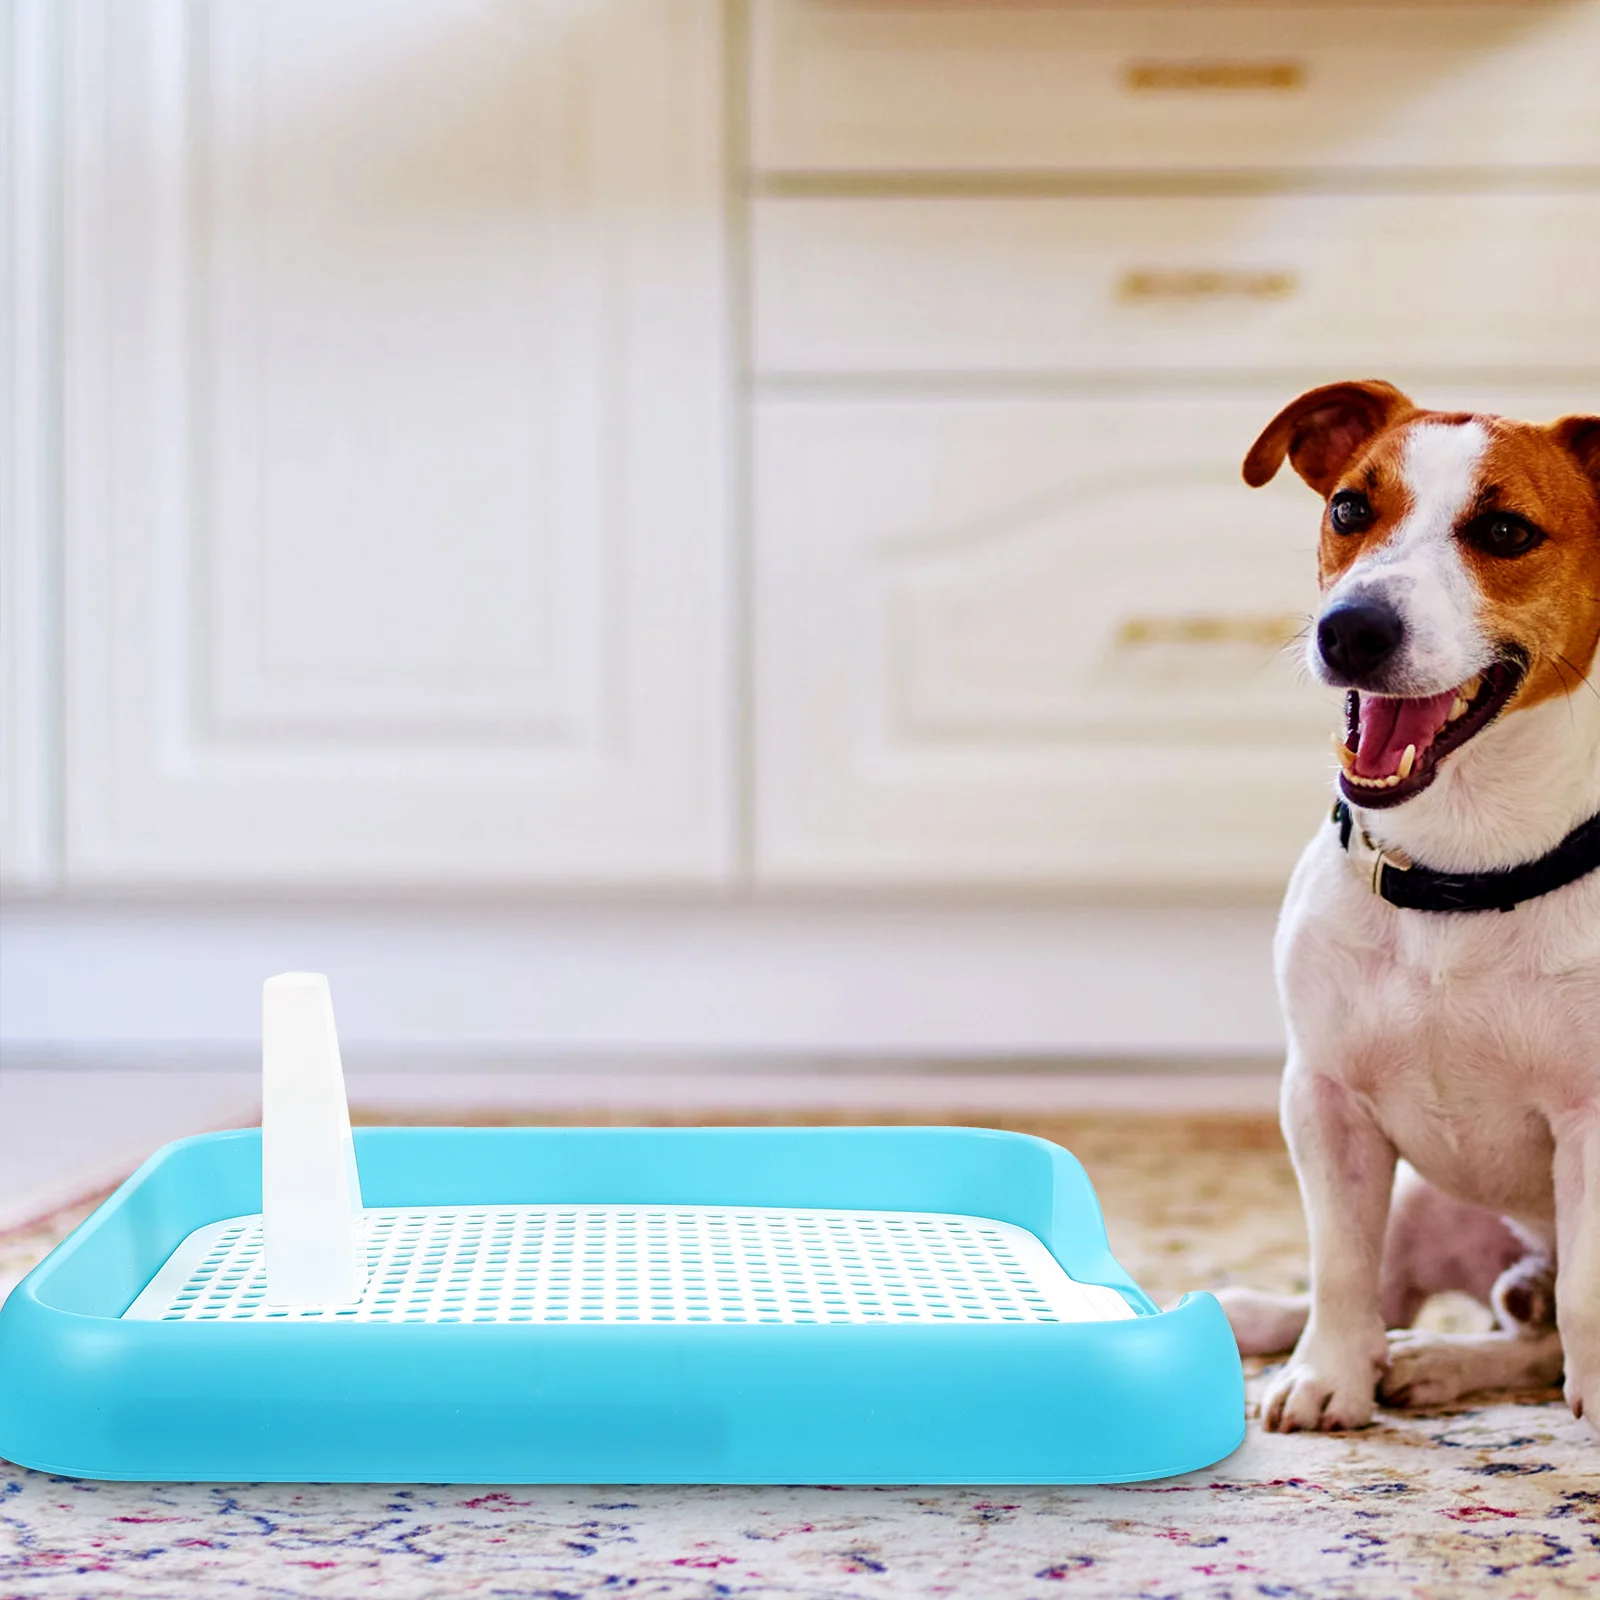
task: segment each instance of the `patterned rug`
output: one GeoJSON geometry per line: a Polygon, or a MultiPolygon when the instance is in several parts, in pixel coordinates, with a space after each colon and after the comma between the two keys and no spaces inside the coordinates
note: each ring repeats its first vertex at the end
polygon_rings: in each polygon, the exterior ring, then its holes
{"type": "MultiPolygon", "coordinates": [[[[383,1595],[388,1600],[612,1600],[872,1600],[876,1597],[955,1596],[967,1600],[1262,1600],[1452,1600],[1600,1596],[1600,1441],[1551,1394],[1522,1404],[1492,1397],[1441,1412],[1383,1414],[1372,1428],[1349,1437],[1266,1437],[1254,1428],[1241,1450],[1212,1470],[1148,1485],[1062,1489],[735,1489],[108,1485],[53,1479],[0,1464],[0,1600],[383,1595]]],[[[1303,1279],[1304,1242],[1293,1178],[1274,1126],[1256,1118],[1111,1115],[1018,1119],[955,1114],[944,1120],[1015,1128],[1054,1139],[1077,1152],[1097,1185],[1118,1256],[1157,1298],[1233,1280],[1289,1290],[1303,1279]]],[[[86,1202],[0,1236],[0,1293],[89,1209],[86,1202]]],[[[1477,1308],[1437,1302],[1428,1313],[1435,1326],[1471,1326],[1477,1308]]]]}

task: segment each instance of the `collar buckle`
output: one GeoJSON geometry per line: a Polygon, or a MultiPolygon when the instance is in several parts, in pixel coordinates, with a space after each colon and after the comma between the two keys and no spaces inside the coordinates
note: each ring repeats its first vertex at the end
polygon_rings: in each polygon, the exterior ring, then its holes
{"type": "Polygon", "coordinates": [[[1370,889],[1373,894],[1382,897],[1383,874],[1387,866],[1399,871],[1410,871],[1415,863],[1403,850],[1378,845],[1363,827],[1362,833],[1363,842],[1374,855],[1373,866],[1370,881],[1370,889]]]}

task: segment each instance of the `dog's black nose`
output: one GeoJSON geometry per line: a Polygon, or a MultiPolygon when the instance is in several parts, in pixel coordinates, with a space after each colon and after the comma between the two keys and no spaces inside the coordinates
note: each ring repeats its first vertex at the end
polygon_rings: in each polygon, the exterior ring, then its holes
{"type": "Polygon", "coordinates": [[[1325,613],[1318,623],[1317,637],[1320,654],[1330,670],[1347,683],[1358,684],[1368,679],[1394,655],[1404,636],[1404,626],[1398,613],[1389,605],[1371,600],[1358,600],[1338,604],[1325,613]]]}

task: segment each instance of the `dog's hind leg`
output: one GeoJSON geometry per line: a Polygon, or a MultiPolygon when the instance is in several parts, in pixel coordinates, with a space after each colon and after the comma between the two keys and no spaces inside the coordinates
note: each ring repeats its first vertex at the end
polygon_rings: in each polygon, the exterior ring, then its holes
{"type": "Polygon", "coordinates": [[[1494,1331],[1474,1334],[1447,1334],[1413,1329],[1393,1331],[1389,1337],[1389,1364],[1379,1382],[1379,1398],[1385,1405],[1425,1407],[1447,1404],[1465,1395],[1489,1389],[1527,1390],[1547,1388],[1559,1384],[1564,1366],[1561,1340],[1555,1324],[1555,1271],[1549,1256],[1535,1250],[1503,1271],[1489,1296],[1498,1322],[1494,1331]]]}
{"type": "Polygon", "coordinates": [[[1421,1177],[1407,1162],[1398,1165],[1383,1249],[1379,1294],[1387,1329],[1409,1329],[1425,1301],[1435,1294],[1461,1291],[1491,1309],[1496,1285],[1506,1271],[1537,1251],[1536,1243],[1492,1210],[1450,1196],[1421,1177]]]}
{"type": "Polygon", "coordinates": [[[1485,1389],[1537,1390],[1559,1383],[1563,1364],[1561,1341],[1555,1325],[1555,1270],[1548,1247],[1495,1214],[1444,1194],[1411,1174],[1406,1204],[1391,1232],[1399,1278],[1430,1293],[1453,1289],[1466,1293],[1493,1309],[1497,1327],[1486,1333],[1446,1334],[1402,1327],[1389,1334],[1389,1365],[1379,1381],[1379,1399],[1391,1406],[1437,1406],[1485,1389]]]}
{"type": "Polygon", "coordinates": [[[1299,1338],[1309,1317],[1310,1297],[1305,1294],[1277,1294],[1236,1286],[1216,1290],[1216,1297],[1222,1305],[1242,1355],[1271,1355],[1289,1351],[1299,1338]]]}
{"type": "MultiPolygon", "coordinates": [[[[1379,1296],[1385,1328],[1408,1329],[1429,1296],[1449,1291],[1463,1292],[1488,1306],[1500,1275],[1529,1255],[1531,1242],[1522,1238],[1496,1213],[1445,1195],[1403,1162],[1398,1165],[1383,1246],[1379,1296]]],[[[1272,1355],[1290,1350],[1302,1333],[1310,1311],[1309,1295],[1272,1293],[1234,1286],[1216,1291],[1243,1355],[1272,1355]]]]}
{"type": "Polygon", "coordinates": [[[1486,1390],[1541,1390],[1560,1384],[1564,1362],[1559,1334],[1553,1326],[1533,1335],[1496,1329],[1482,1334],[1450,1334],[1401,1329],[1390,1335],[1389,1365],[1379,1382],[1379,1399],[1385,1406],[1426,1408],[1448,1404],[1462,1397],[1486,1390]]]}

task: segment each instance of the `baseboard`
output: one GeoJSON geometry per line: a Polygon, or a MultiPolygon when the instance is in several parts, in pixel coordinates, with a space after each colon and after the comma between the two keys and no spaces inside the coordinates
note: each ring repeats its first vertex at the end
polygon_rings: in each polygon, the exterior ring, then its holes
{"type": "Polygon", "coordinates": [[[290,968],[329,973],[343,1039],[350,1052],[478,1055],[706,1054],[722,1061],[751,1056],[941,1061],[1058,1058],[1266,1058],[1283,1040],[1271,982],[1272,913],[1266,908],[1003,907],[710,904],[665,906],[279,905],[240,906],[23,901],[0,907],[0,1046],[11,1060],[135,1050],[158,1056],[251,1052],[258,1034],[261,979],[290,968]]]}

